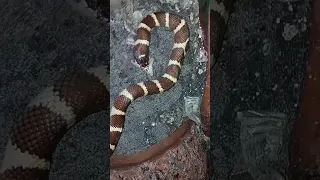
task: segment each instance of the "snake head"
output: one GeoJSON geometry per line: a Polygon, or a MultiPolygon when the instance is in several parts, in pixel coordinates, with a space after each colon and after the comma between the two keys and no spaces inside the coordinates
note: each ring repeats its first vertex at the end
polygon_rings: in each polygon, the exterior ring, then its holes
{"type": "Polygon", "coordinates": [[[142,55],[140,55],[140,58],[139,56],[137,60],[136,60],[139,65],[143,68],[145,68],[149,66],[149,61],[146,59],[148,58],[142,55]]]}
{"type": "Polygon", "coordinates": [[[135,51],[134,56],[135,60],[141,67],[143,69],[147,68],[149,65],[149,54],[147,50],[145,53],[141,53],[141,50],[139,50],[139,46],[135,51]]]}

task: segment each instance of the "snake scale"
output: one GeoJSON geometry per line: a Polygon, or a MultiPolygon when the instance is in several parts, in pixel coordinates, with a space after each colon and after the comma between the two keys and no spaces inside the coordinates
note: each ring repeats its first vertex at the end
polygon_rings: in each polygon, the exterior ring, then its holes
{"type": "MultiPolygon", "coordinates": [[[[88,115],[109,108],[109,77],[106,66],[100,66],[57,80],[53,86],[47,88],[36,96],[27,106],[20,120],[13,125],[10,136],[8,140],[0,170],[0,179],[7,180],[19,179],[20,180],[48,179],[52,159],[52,155],[59,141],[67,131],[71,127],[88,115]]],[[[134,57],[143,69],[149,65],[149,45],[152,28],[161,26],[170,28],[174,33],[174,44],[166,72],[163,76],[156,80],[138,83],[130,86],[123,90],[115,100],[110,112],[110,156],[112,155],[117,145],[123,129],[125,118],[125,113],[129,105],[136,99],[143,96],[156,94],[164,92],[174,86],[178,79],[180,74],[181,68],[189,43],[189,28],[185,20],[177,15],[165,12],[156,12],[145,17],[141,22],[137,30],[137,38],[134,53],[134,57]]],[[[210,13],[214,12],[215,23],[211,30],[215,32],[211,38],[211,48],[215,53],[220,47],[221,41],[221,36],[224,32],[229,11],[229,7],[233,4],[233,0],[219,1],[212,1],[217,5],[210,13]]]]}
{"type": "Polygon", "coordinates": [[[109,77],[106,66],[100,66],[95,68],[91,68],[85,71],[57,80],[54,85],[46,88],[37,95],[27,106],[21,118],[21,120],[14,124],[9,138],[7,144],[0,170],[0,180],[33,180],[37,179],[44,180],[48,178],[52,156],[59,141],[66,132],[70,128],[82,119],[90,114],[104,110],[108,110],[110,101],[109,94],[109,77]]]}

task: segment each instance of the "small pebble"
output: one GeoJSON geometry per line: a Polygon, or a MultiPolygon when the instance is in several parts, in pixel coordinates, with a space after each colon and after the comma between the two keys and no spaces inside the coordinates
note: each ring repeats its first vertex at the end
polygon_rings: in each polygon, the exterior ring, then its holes
{"type": "Polygon", "coordinates": [[[255,76],[258,77],[260,76],[260,73],[256,72],[255,71],[255,76]]]}
{"type": "Polygon", "coordinates": [[[284,29],[282,34],[283,38],[287,41],[289,41],[299,33],[299,31],[295,25],[291,25],[287,23],[286,25],[285,23],[284,29]]]}
{"type": "Polygon", "coordinates": [[[292,13],[293,9],[293,8],[291,4],[290,3],[288,8],[290,12],[291,11],[292,13]]]}
{"type": "Polygon", "coordinates": [[[278,85],[276,83],[272,89],[274,91],[277,89],[278,85]]]}

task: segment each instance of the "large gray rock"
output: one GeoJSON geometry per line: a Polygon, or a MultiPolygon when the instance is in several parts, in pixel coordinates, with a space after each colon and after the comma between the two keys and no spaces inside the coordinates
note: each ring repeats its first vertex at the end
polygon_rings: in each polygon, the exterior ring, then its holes
{"type": "Polygon", "coordinates": [[[111,52],[111,67],[110,81],[111,93],[111,104],[119,93],[125,88],[131,84],[158,78],[165,73],[173,44],[173,33],[164,28],[154,29],[151,36],[150,55],[155,60],[154,65],[154,76],[150,77],[143,71],[132,64],[133,56],[133,47],[132,42],[134,41],[135,31],[142,18],[151,13],[157,11],[166,11],[177,14],[186,19],[190,29],[190,46],[188,51],[182,68],[182,72],[177,84],[171,89],[163,94],[144,97],[137,100],[129,106],[127,113],[124,131],[121,137],[117,148],[114,154],[131,154],[145,149],[151,145],[158,143],[163,139],[170,135],[181,123],[182,117],[186,115],[190,110],[185,111],[186,104],[188,106],[196,104],[198,106],[192,112],[199,116],[200,102],[185,102],[184,98],[192,97],[201,98],[205,82],[205,62],[199,62],[204,60],[202,53],[203,46],[200,37],[201,31],[198,16],[198,5],[197,1],[152,1],[140,0],[138,1],[124,1],[124,6],[111,12],[111,30],[110,36],[111,52]]]}

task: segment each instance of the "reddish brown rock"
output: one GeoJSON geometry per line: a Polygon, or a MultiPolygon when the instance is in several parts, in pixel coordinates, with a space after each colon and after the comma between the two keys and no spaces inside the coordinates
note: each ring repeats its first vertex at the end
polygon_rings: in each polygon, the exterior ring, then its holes
{"type": "MultiPolygon", "coordinates": [[[[203,128],[203,130],[206,136],[209,137],[210,135],[210,61],[208,60],[207,63],[206,68],[207,66],[206,78],[205,87],[202,102],[201,113],[201,117],[203,128]]],[[[204,20],[204,14],[202,13],[199,14],[200,24],[203,30],[203,45],[205,49],[207,52],[207,57],[208,59],[210,58],[209,56],[210,52],[209,43],[208,44],[210,37],[208,34],[209,31],[210,33],[210,21],[208,21],[209,25],[205,25],[204,20]]],[[[208,15],[208,20],[209,18],[209,13],[208,15]]]]}
{"type": "Polygon", "coordinates": [[[113,155],[110,159],[110,180],[131,179],[178,179],[185,180],[190,179],[204,180],[208,178],[207,166],[207,158],[206,154],[207,150],[205,141],[201,132],[197,128],[194,122],[190,120],[184,120],[180,127],[171,135],[158,144],[153,145],[146,150],[130,155],[113,155]]]}
{"type": "Polygon", "coordinates": [[[305,86],[303,90],[299,107],[299,112],[298,117],[293,127],[291,136],[290,171],[291,179],[310,179],[314,178],[319,179],[320,175],[320,104],[320,1],[318,0],[310,1],[312,9],[312,25],[310,31],[310,42],[308,58],[308,71],[305,80],[305,86]]]}

